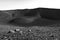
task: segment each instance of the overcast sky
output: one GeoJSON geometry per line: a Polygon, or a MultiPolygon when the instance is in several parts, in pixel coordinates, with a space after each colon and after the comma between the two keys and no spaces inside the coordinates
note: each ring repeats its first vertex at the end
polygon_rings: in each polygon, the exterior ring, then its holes
{"type": "Polygon", "coordinates": [[[19,9],[32,8],[42,7],[51,8],[60,8],[60,1],[58,0],[0,0],[0,10],[4,10],[15,9],[19,9]]]}

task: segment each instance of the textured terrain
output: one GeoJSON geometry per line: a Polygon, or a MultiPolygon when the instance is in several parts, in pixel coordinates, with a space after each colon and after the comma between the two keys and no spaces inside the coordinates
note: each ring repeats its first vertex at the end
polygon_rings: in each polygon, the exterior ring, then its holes
{"type": "Polygon", "coordinates": [[[9,10],[9,11],[3,11],[3,12],[0,12],[0,14],[2,14],[2,16],[0,15],[0,20],[1,22],[0,22],[0,40],[60,40],[60,20],[59,19],[60,19],[59,15],[60,16],[59,12],[60,10],[55,10],[55,9],[44,9],[44,8],[41,8],[41,9],[38,8],[38,9],[34,9],[32,10],[31,8],[30,10],[25,9],[25,10],[9,10]],[[18,31],[15,30],[15,29],[21,29],[18,31]],[[36,12],[38,13],[38,15],[36,15],[36,12]],[[26,14],[25,16],[24,14],[26,14]],[[8,16],[7,18],[6,16],[8,16]],[[4,17],[6,17],[5,19],[4,17]],[[10,30],[12,30],[12,32],[10,30]],[[28,14],[28,13],[30,13],[28,14]],[[5,16],[3,17],[3,16],[5,16]],[[35,19],[37,19],[35,20],[35,19]],[[35,14],[34,14],[35,13],[35,14]],[[50,14],[51,13],[51,14],[50,14]],[[5,14],[5,15],[4,14],[5,14]],[[7,15],[6,15],[7,14],[7,15]],[[30,15],[29,15],[30,14],[30,15]],[[40,16],[39,15],[40,15],[40,16]],[[32,17],[33,17],[33,18],[32,17]],[[31,20],[32,19],[32,20],[31,20]],[[16,32],[15,31],[16,31],[16,32]]]}
{"type": "MultiPolygon", "coordinates": [[[[11,29],[9,30],[9,28],[7,27],[8,29],[4,28],[5,30],[4,32],[0,32],[0,40],[60,40],[60,28],[59,27],[57,28],[57,27],[40,27],[40,26],[32,26],[32,27],[26,28],[26,27],[23,28],[23,27],[18,27],[16,28],[14,27],[15,28],[11,27],[11,29]],[[19,31],[16,31],[15,29],[20,29],[19,31]],[[9,30],[8,32],[7,30],[9,30]],[[12,30],[11,32],[10,30],[12,30]]],[[[2,30],[1,31],[2,31],[2,30]]]]}

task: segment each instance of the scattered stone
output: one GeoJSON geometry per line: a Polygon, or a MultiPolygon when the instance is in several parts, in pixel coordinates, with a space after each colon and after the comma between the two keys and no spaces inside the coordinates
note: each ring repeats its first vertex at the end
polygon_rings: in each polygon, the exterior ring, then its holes
{"type": "Polygon", "coordinates": [[[20,31],[20,29],[15,29],[14,31],[19,33],[20,31]]]}
{"type": "MultiPolygon", "coordinates": [[[[1,35],[0,39],[5,40],[51,40],[49,39],[53,40],[57,40],[59,38],[55,35],[58,34],[56,32],[52,32],[48,30],[49,31],[45,31],[41,32],[43,31],[41,30],[36,29],[35,31],[32,29],[25,30],[15,29],[16,30],[11,30],[6,33],[7,34],[2,34],[2,37],[1,35]],[[12,32],[11,33],[11,31],[12,31],[12,32]]],[[[55,29],[55,31],[56,31],[56,30],[55,29]]]]}
{"type": "Polygon", "coordinates": [[[10,30],[10,32],[15,33],[15,31],[14,30],[10,30]]]}

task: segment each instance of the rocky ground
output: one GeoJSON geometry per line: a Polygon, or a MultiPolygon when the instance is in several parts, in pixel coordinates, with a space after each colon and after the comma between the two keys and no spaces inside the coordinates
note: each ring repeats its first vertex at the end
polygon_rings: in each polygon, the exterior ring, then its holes
{"type": "Polygon", "coordinates": [[[5,25],[1,25],[0,28],[0,40],[60,40],[60,27],[51,27],[47,26],[45,27],[41,26],[37,26],[27,27],[21,27],[15,26],[17,27],[13,26],[5,25]]]}

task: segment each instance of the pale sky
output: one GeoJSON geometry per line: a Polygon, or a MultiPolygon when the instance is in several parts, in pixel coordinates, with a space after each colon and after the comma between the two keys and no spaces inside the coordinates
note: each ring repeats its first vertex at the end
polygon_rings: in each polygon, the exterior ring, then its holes
{"type": "Polygon", "coordinates": [[[56,8],[60,9],[60,1],[58,0],[0,0],[0,10],[4,10],[15,9],[19,9],[32,8],[42,7],[49,8],[56,8]]]}

